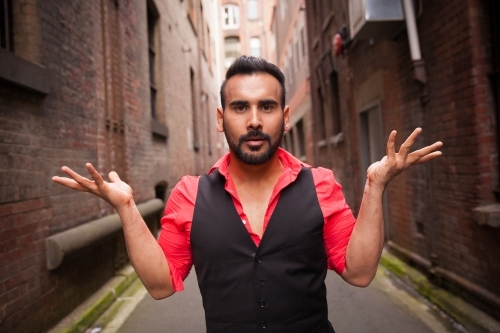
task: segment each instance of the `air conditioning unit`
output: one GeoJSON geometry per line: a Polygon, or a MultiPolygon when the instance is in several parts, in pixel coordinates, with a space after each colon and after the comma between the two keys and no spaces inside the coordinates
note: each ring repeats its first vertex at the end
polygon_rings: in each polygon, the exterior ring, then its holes
{"type": "Polygon", "coordinates": [[[402,2],[401,0],[349,0],[350,38],[359,40],[372,38],[376,39],[385,38],[392,38],[403,29],[405,17],[402,2]]]}

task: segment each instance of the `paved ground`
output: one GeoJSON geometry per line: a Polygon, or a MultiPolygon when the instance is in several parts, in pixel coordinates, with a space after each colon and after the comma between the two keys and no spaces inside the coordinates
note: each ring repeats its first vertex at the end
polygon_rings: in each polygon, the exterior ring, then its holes
{"type": "MultiPolygon", "coordinates": [[[[379,269],[377,276],[369,287],[363,289],[350,286],[334,273],[329,271],[326,281],[328,290],[329,312],[329,317],[337,333],[374,333],[379,332],[389,333],[393,332],[416,333],[446,333],[465,332],[455,328],[427,304],[410,293],[395,280],[389,277],[383,269],[379,269]]],[[[167,299],[159,301],[154,300],[145,291],[143,287],[139,288],[129,299],[130,303],[119,311],[101,332],[106,333],[118,332],[123,333],[160,332],[177,333],[194,333],[205,332],[204,317],[201,299],[193,270],[192,274],[186,279],[185,286],[186,290],[167,299]]]]}

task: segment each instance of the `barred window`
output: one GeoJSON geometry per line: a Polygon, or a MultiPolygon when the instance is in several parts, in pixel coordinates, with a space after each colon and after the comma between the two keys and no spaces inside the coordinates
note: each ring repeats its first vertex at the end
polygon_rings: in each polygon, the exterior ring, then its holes
{"type": "Polygon", "coordinates": [[[222,28],[225,29],[235,29],[239,27],[239,9],[237,5],[230,4],[222,6],[222,28]]]}
{"type": "Polygon", "coordinates": [[[254,20],[259,18],[258,5],[258,4],[257,0],[248,0],[247,3],[248,15],[248,19],[250,20],[254,20]]]}
{"type": "Polygon", "coordinates": [[[12,1],[10,0],[0,0],[0,30],[1,34],[0,39],[0,47],[9,51],[13,52],[13,38],[12,1]]]}

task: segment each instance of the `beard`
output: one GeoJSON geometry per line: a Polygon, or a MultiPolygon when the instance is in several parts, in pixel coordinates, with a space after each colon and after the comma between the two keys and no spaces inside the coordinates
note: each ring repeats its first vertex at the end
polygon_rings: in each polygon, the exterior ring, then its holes
{"type": "Polygon", "coordinates": [[[228,133],[225,123],[223,123],[223,130],[229,147],[234,153],[237,158],[244,163],[250,165],[260,165],[269,161],[276,152],[280,145],[284,132],[284,123],[281,129],[278,138],[275,142],[271,142],[271,137],[267,134],[259,130],[252,130],[239,137],[238,142],[236,142],[230,139],[228,133]],[[250,152],[243,152],[242,146],[248,139],[258,139],[266,141],[268,144],[268,148],[264,151],[259,153],[260,147],[249,146],[250,152]]]}

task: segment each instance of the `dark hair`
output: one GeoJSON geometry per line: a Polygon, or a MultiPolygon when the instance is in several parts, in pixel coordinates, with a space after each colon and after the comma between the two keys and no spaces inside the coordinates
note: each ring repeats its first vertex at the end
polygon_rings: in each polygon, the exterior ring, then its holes
{"type": "Polygon", "coordinates": [[[225,107],[225,92],[224,92],[227,81],[232,77],[236,75],[250,75],[256,73],[266,73],[271,75],[277,79],[281,86],[281,97],[280,95],[281,108],[284,109],[285,105],[285,76],[277,66],[261,58],[256,58],[252,56],[247,56],[243,55],[236,59],[229,68],[226,73],[225,79],[222,84],[220,90],[221,106],[224,111],[225,107]]]}

